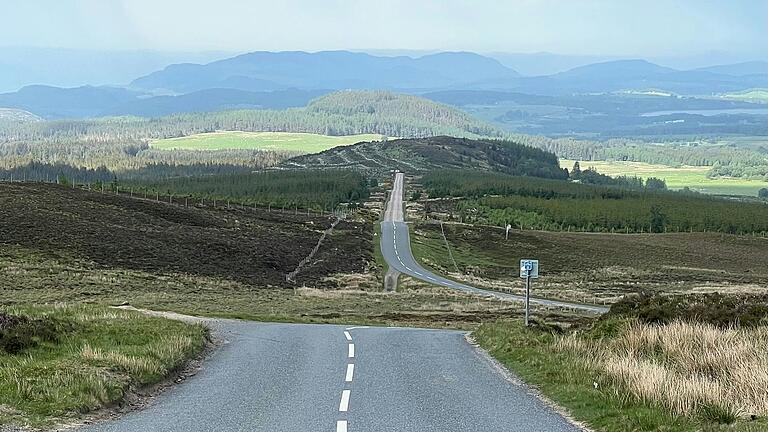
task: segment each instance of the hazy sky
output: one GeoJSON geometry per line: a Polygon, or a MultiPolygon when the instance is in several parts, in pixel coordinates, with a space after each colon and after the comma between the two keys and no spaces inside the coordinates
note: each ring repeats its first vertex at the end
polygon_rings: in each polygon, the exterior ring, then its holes
{"type": "Polygon", "coordinates": [[[711,51],[725,51],[764,56],[768,53],[768,0],[328,0],[2,0],[0,11],[0,44],[7,46],[33,46],[99,49],[147,49],[185,51],[214,50],[239,51],[268,50],[381,49],[406,49],[526,52],[546,51],[565,54],[626,55],[648,56],[687,55],[711,51]]]}

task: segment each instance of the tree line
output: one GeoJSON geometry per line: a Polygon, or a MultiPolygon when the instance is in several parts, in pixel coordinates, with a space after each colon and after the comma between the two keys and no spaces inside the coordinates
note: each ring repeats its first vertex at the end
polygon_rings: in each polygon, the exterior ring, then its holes
{"type": "Polygon", "coordinates": [[[508,224],[529,229],[607,232],[666,232],[713,231],[733,234],[768,233],[768,206],[762,203],[727,200],[709,196],[652,189],[629,189],[613,186],[597,186],[564,181],[512,176],[497,173],[457,171],[437,171],[425,175],[421,180],[430,198],[454,197],[454,218],[469,222],[486,223],[502,226],[508,224]]]}

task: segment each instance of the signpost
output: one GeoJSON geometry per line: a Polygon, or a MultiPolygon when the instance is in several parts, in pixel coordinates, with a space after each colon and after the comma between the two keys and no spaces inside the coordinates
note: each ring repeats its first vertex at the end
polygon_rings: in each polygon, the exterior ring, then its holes
{"type": "Polygon", "coordinates": [[[525,300],[525,325],[529,327],[530,305],[530,293],[531,279],[539,278],[539,264],[538,260],[522,259],[520,262],[520,277],[526,279],[525,300]]]}

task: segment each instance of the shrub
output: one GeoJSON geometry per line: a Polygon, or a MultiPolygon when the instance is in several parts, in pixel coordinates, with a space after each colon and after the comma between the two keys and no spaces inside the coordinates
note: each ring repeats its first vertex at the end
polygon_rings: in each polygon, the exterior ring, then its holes
{"type": "Polygon", "coordinates": [[[61,323],[50,318],[40,318],[34,319],[21,315],[13,315],[0,312],[0,352],[4,352],[8,354],[18,354],[25,350],[36,346],[41,342],[57,342],[59,334],[65,326],[61,323]]]}
{"type": "Polygon", "coordinates": [[[736,325],[744,327],[755,327],[768,323],[768,294],[732,295],[716,293],[680,295],[657,295],[644,293],[626,297],[612,306],[610,312],[604,317],[617,316],[634,317],[645,323],[667,324],[677,320],[706,323],[724,328],[736,325]]]}

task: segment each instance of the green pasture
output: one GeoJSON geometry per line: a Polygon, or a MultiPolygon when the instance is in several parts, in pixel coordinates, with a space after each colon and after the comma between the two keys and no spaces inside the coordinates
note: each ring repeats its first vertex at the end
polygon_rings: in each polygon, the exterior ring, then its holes
{"type": "Polygon", "coordinates": [[[197,134],[184,137],[158,140],[151,143],[153,148],[165,150],[228,150],[232,149],[286,151],[302,153],[318,153],[334,147],[353,144],[363,141],[381,140],[383,136],[374,134],[367,134],[344,136],[331,136],[308,133],[263,132],[223,131],[217,132],[197,134]]]}

